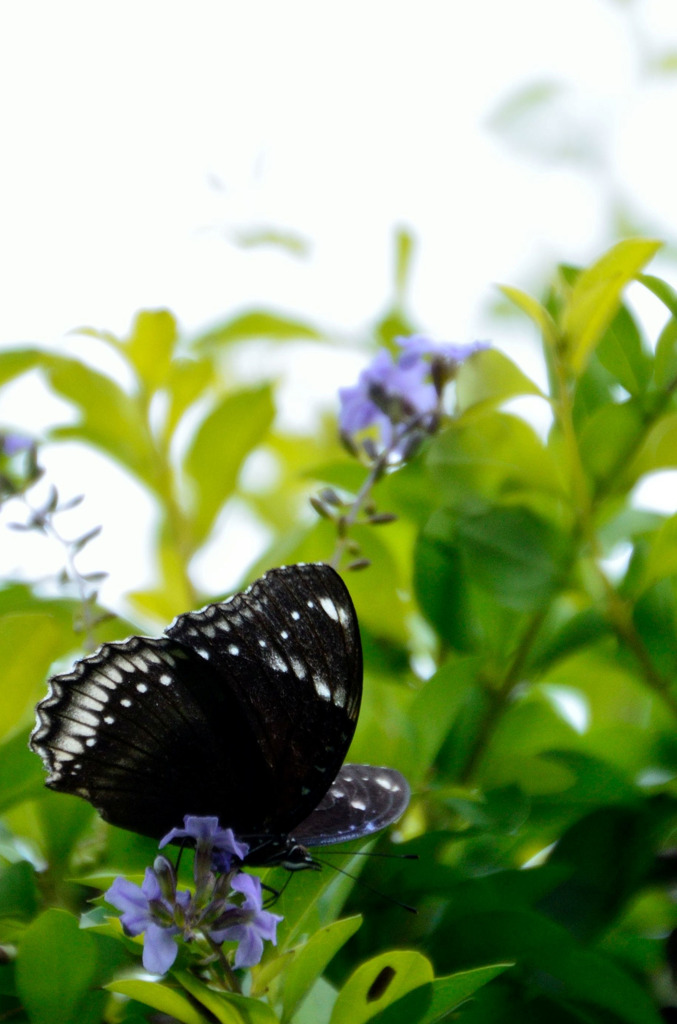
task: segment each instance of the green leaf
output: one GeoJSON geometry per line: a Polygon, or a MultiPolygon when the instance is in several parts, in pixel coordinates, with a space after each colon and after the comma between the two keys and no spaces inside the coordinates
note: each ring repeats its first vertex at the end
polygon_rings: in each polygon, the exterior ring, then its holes
{"type": "Polygon", "coordinates": [[[154,487],[157,473],[156,454],[150,443],[147,426],[139,403],[110,378],[73,359],[50,355],[43,360],[43,367],[54,390],[74,405],[81,413],[79,424],[53,428],[52,434],[55,438],[84,440],[107,453],[117,462],[121,463],[150,487],[154,487]]]}
{"type": "Polygon", "coordinates": [[[11,349],[0,352],[0,385],[12,380],[26,372],[40,366],[47,353],[33,348],[11,349]]]}
{"type": "Polygon", "coordinates": [[[24,720],[28,712],[33,720],[33,706],[44,690],[44,682],[52,662],[59,652],[61,645],[60,631],[52,616],[46,613],[27,612],[0,616],[0,663],[3,667],[3,681],[0,690],[0,737],[17,727],[24,720]]]}
{"type": "Polygon", "coordinates": [[[621,306],[602,337],[596,349],[598,360],[631,395],[643,394],[650,379],[652,371],[652,362],[650,357],[644,350],[641,336],[635,321],[625,306],[621,306]]]}
{"type": "Polygon", "coordinates": [[[147,390],[154,391],[164,384],[168,374],[173,353],[178,338],[176,321],[172,313],[165,309],[158,310],[142,310],[137,314],[130,334],[123,342],[121,350],[129,359],[147,390]]]}
{"type": "Polygon", "coordinates": [[[403,307],[406,302],[409,286],[414,248],[414,236],[408,231],[400,227],[396,232],[395,243],[395,296],[398,306],[403,307]]]}
{"type": "Polygon", "coordinates": [[[633,452],[640,444],[645,426],[642,410],[633,399],[619,404],[605,404],[595,411],[585,424],[580,437],[580,455],[586,470],[598,484],[605,484],[618,491],[628,484],[623,471],[633,452]]]}
{"type": "Polygon", "coordinates": [[[495,507],[479,511],[471,511],[458,516],[455,527],[456,539],[477,584],[489,592],[503,606],[519,610],[535,610],[550,598],[563,581],[568,563],[568,540],[554,526],[528,509],[517,506],[495,507]]]}
{"type": "Polygon", "coordinates": [[[284,974],[282,996],[283,1009],[282,1022],[288,1021],[317,978],[322,974],[330,961],[336,953],[358,929],[362,922],[362,916],[356,915],[327,925],[310,937],[306,943],[295,951],[295,956],[284,974]]]}
{"type": "Polygon", "coordinates": [[[412,990],[431,981],[433,977],[432,964],[421,954],[415,951],[395,950],[375,957],[359,967],[353,973],[339,993],[330,1020],[330,1024],[362,1024],[412,990]]]}
{"type": "Polygon", "coordinates": [[[457,406],[462,412],[478,404],[498,405],[510,398],[521,395],[536,395],[544,397],[540,388],[516,366],[514,362],[497,349],[487,349],[476,353],[460,367],[456,383],[457,406]]]}
{"type": "Polygon", "coordinates": [[[545,448],[533,429],[523,419],[501,412],[491,412],[477,417],[469,414],[433,439],[427,453],[427,466],[434,496],[438,505],[455,505],[469,495],[479,495],[485,498],[497,498],[503,494],[517,495],[527,493],[556,499],[567,498],[568,491],[562,475],[562,467],[551,451],[545,448]]]}
{"type": "Polygon", "coordinates": [[[30,730],[26,729],[14,735],[0,745],[0,813],[4,813],[11,807],[27,799],[43,795],[45,791],[44,785],[45,775],[40,758],[28,748],[28,738],[30,730]]]}
{"type": "Polygon", "coordinates": [[[539,909],[565,926],[574,935],[583,941],[593,941],[608,929],[628,902],[647,879],[653,865],[661,831],[674,813],[674,807],[655,800],[642,807],[599,807],[578,821],[562,835],[548,859],[548,865],[566,865],[567,876],[541,900],[539,909]]]}
{"type": "Polygon", "coordinates": [[[233,493],[242,464],[251,451],[263,440],[271,425],[275,411],[270,388],[266,387],[244,390],[225,396],[200,425],[185,459],[185,470],[195,487],[195,506],[193,526],[194,541],[199,544],[207,538],[224,503],[233,493]]]}
{"type": "Polygon", "coordinates": [[[193,350],[202,354],[213,353],[223,346],[235,342],[257,338],[265,338],[277,340],[320,340],[324,334],[310,323],[287,314],[259,309],[255,309],[238,314],[194,339],[193,350]]]}
{"type": "Polygon", "coordinates": [[[63,910],[50,909],[35,919],[23,934],[17,958],[17,990],[33,1024],[98,1024],[101,1018],[104,999],[101,993],[93,990],[98,968],[97,944],[94,937],[79,928],[77,920],[63,910]]]}
{"type": "Polygon", "coordinates": [[[512,964],[498,964],[460,972],[446,977],[434,979],[431,983],[416,988],[373,1018],[373,1024],[436,1024],[447,1019],[451,1011],[467,1000],[476,992],[512,966],[512,964]]]}
{"type": "Polygon", "coordinates": [[[658,241],[645,239],[628,239],[618,243],[609,250],[595,263],[581,272],[574,284],[563,313],[562,326],[571,369],[578,375],[583,371],[591,353],[595,348],[619,306],[621,294],[626,285],[637,276],[642,267],[655,255],[662,243],[658,241]]]}
{"type": "Polygon", "coordinates": [[[558,343],[558,333],[557,328],[547,309],[540,304],[537,300],[517,288],[501,285],[499,287],[503,294],[527,315],[541,331],[545,341],[549,348],[554,349],[558,343]]]}
{"type": "Polygon", "coordinates": [[[268,1004],[256,999],[233,993],[217,992],[200,981],[187,971],[177,972],[177,979],[193,998],[200,1002],[222,1024],[279,1024],[279,1019],[268,1004]]]}
{"type": "Polygon", "coordinates": [[[214,379],[214,367],[210,360],[173,359],[164,383],[168,397],[169,405],[163,428],[163,436],[166,445],[183,415],[190,406],[202,396],[214,379]]]}
{"type": "Polygon", "coordinates": [[[637,454],[628,468],[629,479],[635,480],[646,474],[656,470],[677,467],[677,413],[669,413],[653,424],[645,438],[637,454]]]}
{"type": "MultiPolygon", "coordinates": [[[[137,979],[117,980],[105,986],[106,990],[126,996],[172,1017],[184,1024],[205,1024],[210,1019],[197,1011],[187,997],[177,990],[162,982],[137,979]]],[[[227,1024],[243,1024],[241,1016],[237,1015],[230,1019],[227,1024]]]]}
{"type": "Polygon", "coordinates": [[[677,318],[673,317],[667,322],[660,335],[656,347],[654,363],[654,382],[659,392],[674,388],[677,377],[677,318]]]}
{"type": "Polygon", "coordinates": [[[254,228],[239,230],[234,229],[230,234],[235,245],[243,249],[249,249],[269,247],[279,248],[292,255],[299,257],[308,256],[311,247],[310,242],[299,233],[272,227],[266,228],[254,228]]]}
{"type": "Polygon", "coordinates": [[[436,947],[444,964],[471,964],[479,962],[514,962],[518,964],[524,990],[523,1001],[542,994],[565,1007],[578,1006],[601,1008],[611,1014],[611,1019],[634,1024],[660,1024],[660,1017],[649,996],[634,979],[606,956],[580,945],[567,930],[535,912],[527,910],[506,910],[501,907],[460,913],[451,905],[436,935],[436,947]]]}
{"type": "Polygon", "coordinates": [[[644,568],[640,590],[645,590],[661,579],[677,574],[677,515],[673,515],[665,520],[661,527],[652,535],[649,553],[644,568]]]}
{"type": "Polygon", "coordinates": [[[410,706],[408,717],[414,732],[414,744],[417,752],[416,770],[423,775],[434,762],[448,733],[476,684],[478,673],[482,663],[481,659],[472,657],[452,660],[437,671],[430,679],[425,682],[410,706]]]}
{"type": "Polygon", "coordinates": [[[673,318],[677,318],[677,291],[665,281],[654,275],[646,274],[640,274],[636,279],[661,300],[670,312],[673,318]]]}
{"type": "Polygon", "coordinates": [[[432,515],[417,539],[414,555],[414,587],[421,610],[440,636],[458,651],[472,651],[481,640],[473,629],[476,619],[472,613],[472,596],[461,552],[454,538],[455,515],[449,509],[437,509],[432,515]]]}
{"type": "Polygon", "coordinates": [[[0,917],[8,918],[30,919],[35,915],[38,905],[38,892],[35,871],[31,865],[24,860],[4,866],[0,871],[0,917]]]}

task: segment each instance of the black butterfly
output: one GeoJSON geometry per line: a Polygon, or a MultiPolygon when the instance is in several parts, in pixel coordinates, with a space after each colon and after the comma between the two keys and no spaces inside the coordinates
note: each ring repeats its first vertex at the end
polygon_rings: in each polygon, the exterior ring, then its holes
{"type": "Polygon", "coordinates": [[[246,590],[225,601],[177,617],[160,638],[132,637],[123,642],[105,644],[93,655],[77,662],[72,672],[51,678],[49,695],[37,706],[37,722],[29,743],[46,764],[49,788],[83,797],[114,825],[159,839],[187,815],[212,815],[252,847],[246,859],[251,864],[281,863],[292,869],[315,864],[305,848],[363,837],[387,826],[402,814],[409,800],[409,786],[395,769],[342,764],[355,730],[362,692],[362,653],[356,614],[347,589],[335,570],[324,564],[299,564],[271,570],[246,590]]]}

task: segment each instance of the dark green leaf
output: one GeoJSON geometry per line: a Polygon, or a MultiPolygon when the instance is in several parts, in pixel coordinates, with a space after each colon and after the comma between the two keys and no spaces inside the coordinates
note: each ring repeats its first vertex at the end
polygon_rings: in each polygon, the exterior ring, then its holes
{"type": "Polygon", "coordinates": [[[0,869],[0,917],[16,918],[30,920],[35,914],[38,907],[38,892],[34,867],[25,861],[20,861],[15,863],[8,864],[0,869]]]}
{"type": "Polygon", "coordinates": [[[496,977],[510,968],[510,964],[499,964],[462,972],[435,980],[410,992],[373,1018],[373,1024],[434,1024],[451,1018],[448,1014],[496,977]]]}
{"type": "Polygon", "coordinates": [[[568,561],[567,538],[546,521],[538,517],[528,509],[512,506],[502,508],[497,506],[486,510],[466,513],[458,517],[455,529],[457,543],[478,584],[492,594],[498,603],[509,608],[524,610],[535,610],[551,597],[563,581],[568,561]]]}

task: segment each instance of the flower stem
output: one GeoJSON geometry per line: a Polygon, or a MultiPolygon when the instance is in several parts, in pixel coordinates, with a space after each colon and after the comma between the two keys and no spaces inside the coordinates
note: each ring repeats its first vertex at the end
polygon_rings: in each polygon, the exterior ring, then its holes
{"type": "Polygon", "coordinates": [[[239,994],[242,990],[236,975],[229,963],[220,944],[216,943],[208,934],[204,934],[206,939],[215,956],[220,968],[222,976],[222,983],[225,990],[239,994]]]}

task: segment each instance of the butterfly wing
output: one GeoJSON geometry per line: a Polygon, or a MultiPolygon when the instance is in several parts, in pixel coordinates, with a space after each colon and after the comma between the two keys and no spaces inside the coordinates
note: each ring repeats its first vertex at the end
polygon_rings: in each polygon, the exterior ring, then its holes
{"type": "Polygon", "coordinates": [[[346,586],[336,572],[324,564],[302,564],[269,571],[242,594],[198,612],[181,615],[166,632],[168,636],[209,655],[209,663],[235,698],[250,735],[255,736],[255,746],[266,780],[264,790],[256,792],[256,816],[241,835],[289,831],[316,806],[340,768],[354,734],[362,692],[362,652],[356,615],[346,586]]]}
{"type": "Polygon", "coordinates": [[[304,846],[321,846],[365,837],[374,834],[398,819],[404,812],[410,800],[410,788],[405,778],[395,769],[365,765],[347,764],[342,767],[326,794],[308,817],[293,830],[293,839],[304,846]]]}
{"type": "Polygon", "coordinates": [[[95,654],[77,663],[72,672],[52,678],[49,695],[37,706],[38,720],[30,745],[42,757],[49,772],[48,787],[84,797],[112,824],[158,838],[182,821],[185,814],[214,815],[241,835],[272,830],[287,832],[319,802],[339,768],[353,734],[361,696],[362,674],[361,649],[355,612],[343,582],[328,566],[300,565],[273,570],[246,591],[225,602],[179,617],[160,639],[133,637],[122,643],[103,645],[95,654]]]}

